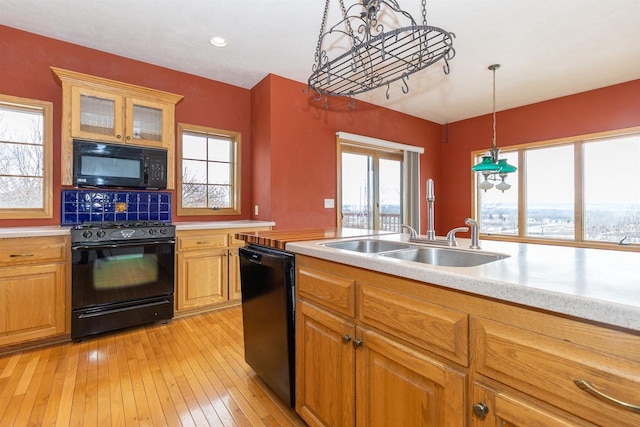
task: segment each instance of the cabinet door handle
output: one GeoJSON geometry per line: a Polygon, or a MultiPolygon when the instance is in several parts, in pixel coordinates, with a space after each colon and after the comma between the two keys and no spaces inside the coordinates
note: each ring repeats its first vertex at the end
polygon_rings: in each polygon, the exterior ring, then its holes
{"type": "Polygon", "coordinates": [[[489,408],[487,404],[483,402],[479,402],[474,404],[473,403],[472,409],[474,414],[479,418],[483,420],[485,419],[489,412],[489,408]]]}
{"type": "Polygon", "coordinates": [[[343,335],[342,338],[342,342],[345,343],[349,343],[351,340],[352,339],[350,335],[343,335]]]}
{"type": "Polygon", "coordinates": [[[131,136],[127,136],[126,138],[127,140],[131,140],[131,136]]]}
{"type": "Polygon", "coordinates": [[[617,405],[635,412],[640,413],[640,406],[631,404],[620,400],[610,396],[596,389],[593,384],[586,380],[578,378],[579,379],[574,379],[574,383],[581,389],[586,391],[591,394],[603,400],[608,401],[617,405]]]}
{"type": "Polygon", "coordinates": [[[352,343],[353,347],[356,349],[363,346],[363,341],[360,339],[354,339],[352,343]]]}
{"type": "Polygon", "coordinates": [[[35,255],[32,253],[26,253],[22,254],[10,254],[11,259],[12,258],[23,257],[32,257],[35,255]]]}
{"type": "Polygon", "coordinates": [[[116,135],[117,140],[118,139],[121,139],[121,135],[117,134],[119,135],[116,135]]]}

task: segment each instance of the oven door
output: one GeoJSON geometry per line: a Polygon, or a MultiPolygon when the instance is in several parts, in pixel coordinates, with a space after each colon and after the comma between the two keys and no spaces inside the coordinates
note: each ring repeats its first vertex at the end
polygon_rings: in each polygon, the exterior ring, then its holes
{"type": "Polygon", "coordinates": [[[174,239],[160,239],[152,241],[123,242],[72,246],[72,309],[76,310],[103,305],[137,301],[160,296],[172,295],[174,291],[174,265],[175,243],[174,239]]]}

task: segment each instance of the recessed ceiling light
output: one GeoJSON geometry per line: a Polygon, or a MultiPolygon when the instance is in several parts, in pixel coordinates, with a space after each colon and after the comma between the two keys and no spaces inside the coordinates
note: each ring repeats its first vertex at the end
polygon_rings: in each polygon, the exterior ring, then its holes
{"type": "Polygon", "coordinates": [[[210,42],[213,46],[218,47],[225,47],[227,44],[227,40],[224,38],[219,36],[215,36],[210,39],[210,42]]]}

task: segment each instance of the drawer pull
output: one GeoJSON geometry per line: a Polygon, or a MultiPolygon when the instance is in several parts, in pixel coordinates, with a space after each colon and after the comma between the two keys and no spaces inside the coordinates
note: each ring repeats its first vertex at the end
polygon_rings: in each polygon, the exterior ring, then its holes
{"type": "Polygon", "coordinates": [[[211,242],[207,240],[208,241],[199,241],[195,242],[199,245],[204,244],[208,244],[211,242]]]}
{"type": "Polygon", "coordinates": [[[23,254],[10,254],[11,259],[12,258],[23,257],[32,257],[35,255],[32,253],[27,253],[23,254]]]}
{"type": "Polygon", "coordinates": [[[574,382],[580,389],[584,390],[593,395],[597,397],[638,413],[640,413],[640,406],[631,404],[612,397],[605,394],[595,388],[590,382],[583,379],[575,379],[574,382]]]}

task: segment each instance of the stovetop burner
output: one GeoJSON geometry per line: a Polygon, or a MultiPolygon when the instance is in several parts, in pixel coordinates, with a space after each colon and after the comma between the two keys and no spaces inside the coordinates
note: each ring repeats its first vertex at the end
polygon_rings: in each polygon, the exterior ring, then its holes
{"type": "Polygon", "coordinates": [[[158,221],[149,220],[151,221],[127,221],[93,222],[87,222],[74,226],[71,230],[71,240],[72,244],[85,243],[98,243],[112,241],[145,240],[158,239],[167,239],[175,237],[175,226],[158,221]]]}

